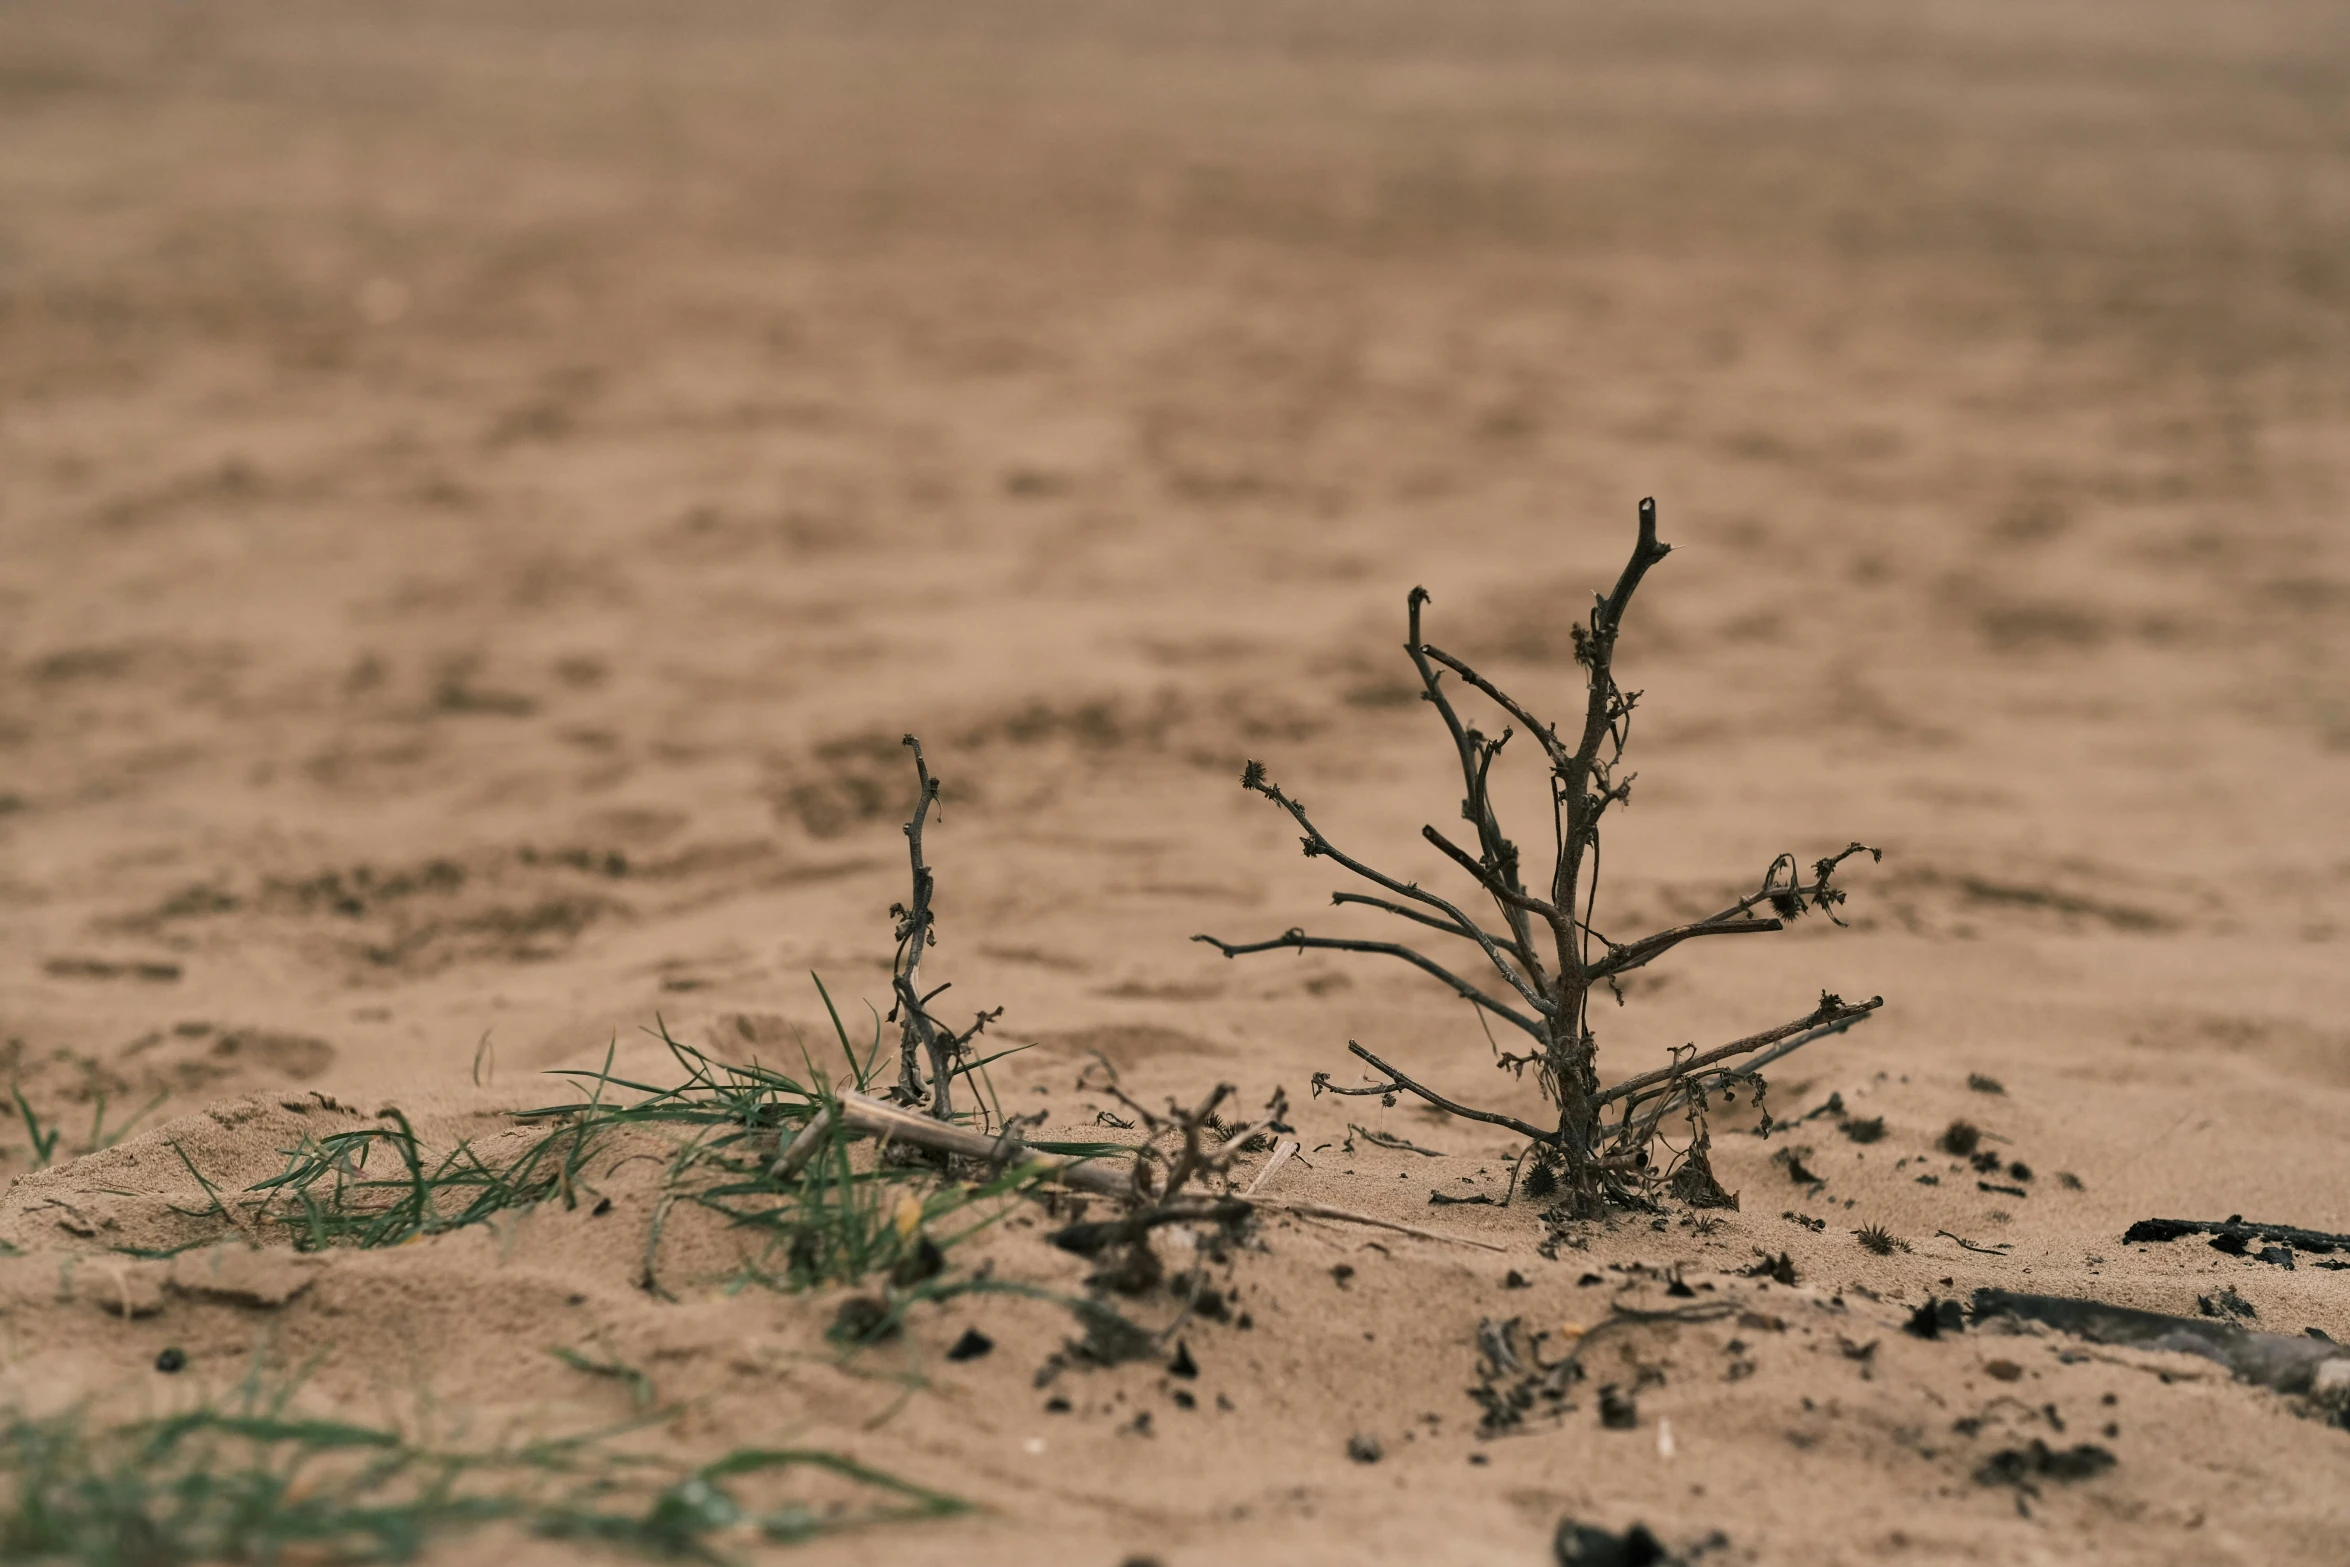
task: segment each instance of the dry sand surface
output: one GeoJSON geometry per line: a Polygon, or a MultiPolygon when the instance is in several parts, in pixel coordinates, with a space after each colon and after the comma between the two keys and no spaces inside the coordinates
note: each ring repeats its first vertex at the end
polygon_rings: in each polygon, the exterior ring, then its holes
{"type": "MultiPolygon", "coordinates": [[[[282,1376],[300,1409],[463,1446],[653,1421],[615,1440],[689,1464],[749,1446],[826,1448],[979,1506],[794,1546],[801,1562],[1544,1562],[1570,1514],[1721,1563],[2350,1561],[2350,1434],[2195,1359],[1984,1327],[1927,1342],[1900,1329],[1921,1302],[1997,1285],[2185,1313],[2231,1289],[2269,1330],[2350,1337],[2350,1272],[2121,1239],[2151,1214],[2350,1227],[2350,22],[2329,4],[813,6],[91,4],[0,12],[0,1032],[20,1098],[0,1121],[0,1351],[13,1410],[127,1420],[282,1376]],[[1306,1154],[1267,1187],[1500,1248],[1268,1214],[1246,1240],[1197,1249],[1228,1308],[1140,1360],[1040,1378],[1075,1322],[1054,1300],[987,1291],[915,1308],[898,1340],[846,1355],[824,1337],[850,1287],[744,1284],[774,1253],[607,1148],[566,1192],[394,1248],[307,1251],[247,1193],[306,1139],[411,1121],[427,1149],[511,1150],[582,1067],[675,1081],[649,1026],[731,1061],[836,1060],[814,972],[862,1035],[888,992],[891,901],[905,896],[906,730],[946,778],[935,977],[1003,1015],[995,1088],[1061,1138],[1105,1136],[1077,1074],[1099,1050],[1140,1099],[1286,1086],[1306,1154]],[[1600,1017],[1608,1074],[1803,1013],[1824,986],[1886,1008],[1775,1070],[1769,1140],[1741,1104],[1714,1128],[1738,1212],[1561,1224],[1501,1195],[1520,1142],[1486,1125],[1306,1091],[1355,1038],[1472,1102],[1535,1114],[1464,1006],[1400,963],[1313,953],[1224,960],[1187,937],[1383,932],[1236,774],[1259,757],[1346,843],[1431,884],[1447,872],[1417,827],[1457,815],[1458,779],[1399,650],[1405,590],[1430,589],[1429,630],[1556,714],[1581,690],[1565,630],[1621,563],[1646,493],[1677,551],[1647,580],[1623,648],[1639,785],[1607,844],[1601,925],[1659,922],[1747,887],[1776,853],[1884,846],[1850,873],[1852,924],[1678,952],[1600,1017]],[[1481,1435],[1481,1322],[1549,1333],[1693,1300],[1734,1314],[1610,1332],[1560,1410],[1481,1435]],[[2106,1448],[2109,1470],[2023,1489],[1977,1476],[2031,1441],[2106,1448]],[[1934,1146],[1954,1117],[1990,1133],[1988,1175],[1934,1146]],[[1602,1424],[1600,1383],[1636,1393],[1633,1429],[1602,1424]]],[[[1088,1271],[1032,1201],[949,1252],[950,1272],[1083,1297],[1088,1271]]],[[[433,1560],[558,1561],[592,1549],[502,1524],[434,1536],[433,1560]]],[[[1153,1331],[1178,1314],[1164,1291],[1109,1301],[1153,1331]]]]}

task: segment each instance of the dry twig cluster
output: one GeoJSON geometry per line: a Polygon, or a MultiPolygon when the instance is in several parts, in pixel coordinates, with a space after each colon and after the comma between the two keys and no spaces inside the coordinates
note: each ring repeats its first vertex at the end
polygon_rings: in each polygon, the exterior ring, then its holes
{"type": "Polygon", "coordinates": [[[1831,879],[1847,858],[1880,852],[1856,843],[1803,869],[1793,854],[1780,854],[1751,891],[1714,915],[1635,938],[1616,940],[1594,926],[1602,821],[1609,809],[1628,800],[1633,777],[1620,770],[1639,693],[1623,690],[1615,674],[1616,643],[1630,603],[1647,572],[1670,552],[1657,538],[1654,501],[1641,501],[1636,544],[1612,591],[1599,597],[1572,637],[1587,689],[1580,729],[1563,735],[1466,662],[1422,640],[1423,588],[1408,595],[1406,652],[1447,732],[1464,784],[1461,815],[1474,835],[1473,848],[1428,825],[1422,836],[1466,874],[1497,919],[1491,929],[1453,899],[1381,871],[1333,843],[1258,761],[1247,762],[1241,783],[1285,811],[1299,827],[1306,857],[1331,859],[1377,890],[1334,892],[1333,904],[1366,906],[1475,947],[1493,977],[1482,984],[1400,942],[1313,936],[1296,927],[1268,940],[1240,944],[1199,935],[1227,957],[1274,950],[1337,950],[1395,957],[1436,978],[1484,1014],[1528,1036],[1531,1050],[1500,1053],[1500,1065],[1516,1074],[1531,1066],[1557,1117],[1548,1127],[1453,1101],[1353,1041],[1348,1049],[1380,1075],[1365,1086],[1344,1087],[1317,1073],[1315,1091],[1392,1097],[1407,1092],[1451,1114],[1504,1127],[1530,1139],[1536,1162],[1529,1188],[1539,1194],[1563,1185],[1572,1213],[1595,1214],[1607,1198],[1634,1198],[1661,1179],[1692,1202],[1726,1202],[1706,1163],[1703,1112],[1709,1095],[1746,1083],[1761,1092],[1759,1070],[1812,1040],[1854,1024],[1882,1005],[1882,997],[1851,1004],[1827,992],[1807,1015],[1707,1050],[1684,1046],[1663,1066],[1603,1089],[1589,1013],[1591,994],[1691,940],[1779,931],[1806,912],[1833,913],[1846,895],[1831,879]],[[1532,886],[1520,846],[1504,831],[1490,787],[1495,763],[1521,729],[1541,751],[1550,782],[1552,854],[1532,886]],[[1497,738],[1464,719],[1455,698],[1463,687],[1488,701],[1509,720],[1497,738]],[[1651,1157],[1661,1126],[1676,1116],[1689,1124],[1691,1140],[1665,1171],[1651,1157]]]}

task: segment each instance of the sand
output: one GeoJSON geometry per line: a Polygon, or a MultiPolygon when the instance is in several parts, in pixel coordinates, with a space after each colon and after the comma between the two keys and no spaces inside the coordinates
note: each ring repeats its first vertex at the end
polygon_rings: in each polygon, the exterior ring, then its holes
{"type": "MultiPolygon", "coordinates": [[[[2186,1313],[2229,1288],[2273,1331],[2350,1337],[2350,1273],[2121,1239],[2152,1214],[2350,1228],[2350,528],[2350,35],[2325,5],[1682,6],[1562,13],[1470,6],[931,7],[17,6],[0,23],[0,1024],[23,1102],[62,1138],[41,1171],[21,1109],[0,1120],[0,1387],[17,1410],[164,1408],[290,1365],[318,1411],[557,1431],[629,1419],[633,1384],[582,1373],[550,1349],[645,1368],[677,1456],[793,1444],[843,1451],[984,1509],[799,1546],[800,1562],[1544,1562],[1561,1518],[1648,1526],[1707,1563],[2328,1562],[2347,1549],[2350,1436],[2192,1359],[1987,1328],[1927,1342],[1901,1331],[1918,1304],[1995,1285],[2186,1313]],[[1100,1135],[1078,1072],[1098,1049],[1140,1098],[1287,1087],[1305,1154],[1267,1189],[1492,1243],[1492,1251],[1274,1214],[1221,1267],[1250,1321],[1186,1326],[1196,1378],[1151,1360],[1035,1380],[1073,1328],[1052,1303],[984,1294],[917,1311],[902,1341],[844,1359],[822,1336],[847,1291],[726,1290],[728,1235],[684,1229],[643,1288],[656,1165],[598,1172],[610,1210],[551,1203],[389,1250],[265,1251],[179,1211],[276,1174],[285,1148],[401,1110],[430,1145],[493,1147],[575,1067],[669,1071],[648,1026],[735,1060],[827,1040],[818,973],[854,1020],[885,999],[912,731],[946,780],[936,977],[1003,1015],[997,1089],[1065,1137],[1100,1135]],[[1490,1127],[1306,1091],[1354,1038],[1472,1103],[1534,1113],[1462,1005],[1400,964],[1316,953],[1223,960],[1188,937],[1377,932],[1237,772],[1261,758],[1339,840],[1407,876],[1446,874],[1416,830],[1457,814],[1457,781],[1399,650],[1405,591],[1429,588],[1429,632],[1555,714],[1580,692],[1565,629],[1620,565],[1644,494],[1676,551],[1649,579],[1622,648],[1639,782],[1607,845],[1602,924],[1662,922],[1749,886],[1774,856],[1874,843],[1846,916],[1662,961],[1599,1024],[1610,1076],[1804,1013],[1824,987],[1886,1008],[1774,1071],[1775,1113],[1847,1107],[1758,1138],[1744,1106],[1716,1124],[1715,1163],[1740,1209],[1552,1228],[1532,1203],[1431,1205],[1430,1193],[1500,1195],[1520,1143],[1490,1127]],[[1551,1332],[1693,1299],[1737,1314],[1609,1334],[1567,1413],[1479,1435],[1480,1322],[1551,1332]],[[2110,1470],[2021,1492],[1977,1473],[2032,1440],[2106,1448],[2110,1470]],[[1935,1147],[1954,1118],[1992,1133],[1989,1174],[1935,1147]],[[1638,1389],[1631,1429],[1602,1425],[1598,1384],[1638,1389]],[[1353,1122],[1436,1152],[1346,1144],[1353,1122]],[[1743,1271],[1784,1251],[1794,1286],[1743,1271]]],[[[955,1266],[1081,1294],[1084,1272],[1032,1205],[953,1253],[955,1266]]],[[[581,1548],[491,1530],[436,1539],[432,1560],[567,1560],[581,1548]]]]}

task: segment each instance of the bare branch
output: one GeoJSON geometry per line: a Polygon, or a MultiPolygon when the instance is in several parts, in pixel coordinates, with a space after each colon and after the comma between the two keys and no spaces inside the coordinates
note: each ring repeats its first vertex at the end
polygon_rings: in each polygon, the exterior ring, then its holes
{"type": "Polygon", "coordinates": [[[1508,884],[1497,871],[1485,866],[1454,844],[1432,825],[1422,827],[1422,837],[1444,853],[1479,882],[1482,887],[1506,906],[1540,916],[1556,930],[1562,925],[1562,915],[1556,907],[1508,884]]]}
{"type": "MultiPolygon", "coordinates": [[[[1571,909],[1577,901],[1584,850],[1595,840],[1598,818],[1611,800],[1621,797],[1619,788],[1600,776],[1597,796],[1589,791],[1600,768],[1599,747],[1614,733],[1619,754],[1623,743],[1619,723],[1630,713],[1631,703],[1617,687],[1612,671],[1613,647],[1631,598],[1648,569],[1665,557],[1671,547],[1658,541],[1656,506],[1650,497],[1640,501],[1638,541],[1612,593],[1597,600],[1591,614],[1588,633],[1578,637],[1578,655],[1588,668],[1588,694],[1583,731],[1575,753],[1556,774],[1569,819],[1553,890],[1556,901],[1571,909]]],[[[1579,994],[1589,989],[1582,953],[1571,943],[1562,943],[1562,962],[1572,967],[1579,994]]]]}
{"type": "Polygon", "coordinates": [[[1279,937],[1255,943],[1233,944],[1206,934],[1195,935],[1193,940],[1213,946],[1227,958],[1273,950],[1336,950],[1391,955],[1414,965],[1453,988],[1458,994],[1538,1038],[1544,1038],[1542,1024],[1499,1001],[1413,950],[1400,944],[1307,936],[1300,930],[1294,928],[1279,937]]]}
{"type": "MultiPolygon", "coordinates": [[[[1666,1083],[1723,1060],[1757,1051],[1797,1035],[1814,1035],[1814,1031],[1840,1029],[1878,1009],[1883,1003],[1882,996],[1854,1005],[1831,995],[1823,995],[1821,1005],[1806,1017],[1746,1037],[1626,1081],[1602,1092],[1596,1102],[1602,1105],[1662,1083],[1666,1083]]],[[[1761,1062],[1748,1064],[1740,1070],[1756,1070],[1761,1062]]],[[[1777,1052],[1770,1059],[1792,1052],[1777,1052]]]]}
{"type": "Polygon", "coordinates": [[[1646,572],[1670,552],[1671,547],[1657,539],[1657,513],[1654,498],[1643,498],[1638,509],[1639,533],[1635,549],[1623,570],[1613,592],[1598,602],[1593,612],[1593,630],[1611,639],[1620,626],[1625,609],[1646,572]]]}
{"type": "Polygon", "coordinates": [[[1555,1010],[1553,1004],[1536,992],[1502,960],[1501,950],[1452,902],[1416,886],[1390,878],[1337,849],[1312,823],[1301,804],[1291,799],[1276,785],[1267,781],[1262,764],[1251,761],[1243,768],[1243,786],[1261,794],[1285,810],[1306,833],[1305,846],[1308,857],[1327,856],[1367,880],[1401,896],[1417,900],[1450,916],[1462,929],[1477,932],[1476,938],[1494,965],[1530,1005],[1546,1015],[1555,1010]]]}
{"type": "Polygon", "coordinates": [[[1390,1083],[1371,1089],[1343,1089],[1330,1083],[1326,1074],[1316,1074],[1314,1081],[1315,1091],[1361,1096],[1376,1093],[1408,1092],[1456,1116],[1506,1128],[1536,1141],[1555,1142],[1557,1133],[1544,1131],[1525,1122],[1503,1114],[1476,1110],[1453,1101],[1416,1082],[1351,1039],[1347,1044],[1350,1052],[1387,1075],[1390,1083]]]}
{"type": "Polygon", "coordinates": [[[1508,940],[1488,932],[1437,919],[1410,908],[1368,895],[1341,891],[1332,893],[1332,903],[1337,906],[1360,905],[1375,908],[1434,930],[1479,943],[1491,942],[1498,945],[1508,940]]]}
{"type": "Polygon", "coordinates": [[[1572,757],[1557,736],[1554,728],[1540,721],[1521,704],[1457,657],[1431,645],[1423,645],[1419,649],[1429,658],[1442,664],[1493,701],[1533,735],[1543,746],[1554,766],[1564,766],[1572,757]]]}
{"type": "MultiPolygon", "coordinates": [[[[1476,825],[1486,861],[1496,868],[1499,885],[1517,891],[1516,852],[1500,828],[1486,788],[1486,773],[1500,742],[1486,748],[1476,730],[1464,725],[1441,685],[1441,680],[1426,656],[1420,632],[1420,609],[1430,598],[1424,588],[1416,586],[1407,597],[1407,653],[1422,679],[1424,698],[1436,706],[1453,741],[1464,782],[1463,814],[1476,825]]],[[[1515,936],[1522,960],[1539,977],[1539,964],[1534,961],[1523,911],[1501,896],[1502,911],[1515,936]]]]}
{"type": "Polygon", "coordinates": [[[1641,966],[1686,940],[1704,936],[1784,929],[1784,920],[1796,918],[1811,908],[1825,912],[1835,921],[1833,909],[1844,900],[1844,892],[1830,883],[1831,874],[1844,860],[1862,852],[1881,858],[1881,851],[1857,843],[1815,864],[1815,878],[1810,884],[1799,881],[1793,854],[1781,854],[1767,871],[1759,888],[1713,916],[1622,944],[1597,937],[1611,949],[1607,957],[1587,968],[1593,983],[1641,966]],[[1767,904],[1777,912],[1778,918],[1751,919],[1752,911],[1767,904]]]}
{"type": "Polygon", "coordinates": [[[1782,920],[1741,918],[1734,912],[1660,932],[1632,943],[1613,947],[1608,956],[1588,969],[1589,975],[1596,982],[1644,965],[1684,941],[1704,936],[1773,932],[1785,929],[1782,920]]]}

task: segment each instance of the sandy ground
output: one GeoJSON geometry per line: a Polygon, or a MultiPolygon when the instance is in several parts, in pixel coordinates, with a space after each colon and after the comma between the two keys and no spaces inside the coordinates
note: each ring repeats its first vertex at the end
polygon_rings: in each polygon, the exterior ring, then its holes
{"type": "MultiPolygon", "coordinates": [[[[990,1510],[806,1546],[804,1562],[1542,1562],[1561,1516],[1648,1524],[1707,1562],[2323,1562],[2350,1550],[2350,1437],[2190,1360],[1984,1333],[1926,1343],[1897,1330],[1918,1302],[1996,1284],[2186,1312],[2227,1286],[2277,1332],[2350,1335],[2350,1274],[2120,1240],[2153,1213],[2350,1228],[2350,156],[2350,29],[2330,5],[1804,4],[1777,6],[682,7],[17,5],[0,14],[0,1029],[23,1102],[64,1132],[43,1174],[21,1109],[0,1123],[6,1384],[17,1405],[178,1399],[277,1355],[331,1408],[410,1400],[558,1426],[625,1416],[629,1394],[546,1353],[594,1343],[651,1370],[684,1453],[793,1441],[847,1450],[990,1510]],[[822,1033],[812,970],[853,1005],[884,998],[912,729],[947,780],[938,976],[1006,1014],[999,1088],[1086,1136],[1085,1052],[1107,1052],[1138,1094],[1288,1088],[1309,1160],[1274,1189],[1500,1244],[1501,1253],[1279,1218],[1228,1263],[1250,1326],[1194,1324],[1195,1380],[1144,1363],[1033,1382],[1070,1325],[1049,1303],[966,1297],[845,1366],[820,1341],[839,1294],[716,1293],[725,1238],[680,1241],[667,1300],[638,1287],[652,1179],[612,1172],[613,1213],[544,1208],[391,1251],[249,1258],[276,1286],[175,1292],[113,1249],[185,1239],[189,1156],[223,1189],[272,1175],[295,1140],[400,1107],[444,1146],[564,1092],[538,1073],[604,1059],[658,1071],[645,1026],[735,1055],[822,1033]],[[1430,1206],[1430,1191],[1498,1193],[1518,1145],[1486,1127],[1305,1092],[1359,1038],[1464,1098],[1529,1111],[1463,1007],[1401,965],[1282,956],[1226,962],[1188,936],[1373,931],[1236,773],[1259,756],[1346,842],[1411,876],[1444,874],[1415,832],[1457,798],[1398,649],[1405,590],[1431,589],[1430,632],[1556,712],[1579,690],[1564,628],[1620,563],[1645,493],[1677,551],[1644,588],[1622,658],[1644,701],[1635,802],[1608,843],[1602,924],[1660,920],[1856,837],[1887,851],[1851,876],[1853,924],[1679,954],[1602,1021],[1611,1074],[1805,1012],[1820,989],[1888,998],[1882,1016],[1777,1072],[1782,1117],[1835,1094],[1887,1134],[1862,1145],[1828,1119],[1715,1144],[1739,1213],[1547,1229],[1529,1204],[1430,1206]],[[1620,1335],[1602,1361],[1639,1399],[1635,1430],[1604,1429],[1592,1388],[1523,1435],[1477,1435],[1478,1323],[1592,1324],[1672,1271],[1744,1316],[1620,1335]],[[2105,1445],[2118,1464],[2033,1502],[1974,1478],[1990,1452],[2034,1438],[2105,1445]],[[1957,1116],[2034,1175],[1982,1177],[1932,1146],[1957,1116]],[[1760,1249],[1791,1254],[1795,1287],[1742,1276],[1760,1249]],[[1344,1146],[1353,1120],[1438,1152],[1344,1146]],[[940,1351],[976,1323],[999,1348],[959,1365],[940,1351]]],[[[957,1256],[1069,1290],[1085,1272],[1027,1214],[957,1256]]],[[[563,1552],[482,1534],[438,1546],[448,1561],[563,1552]]]]}

